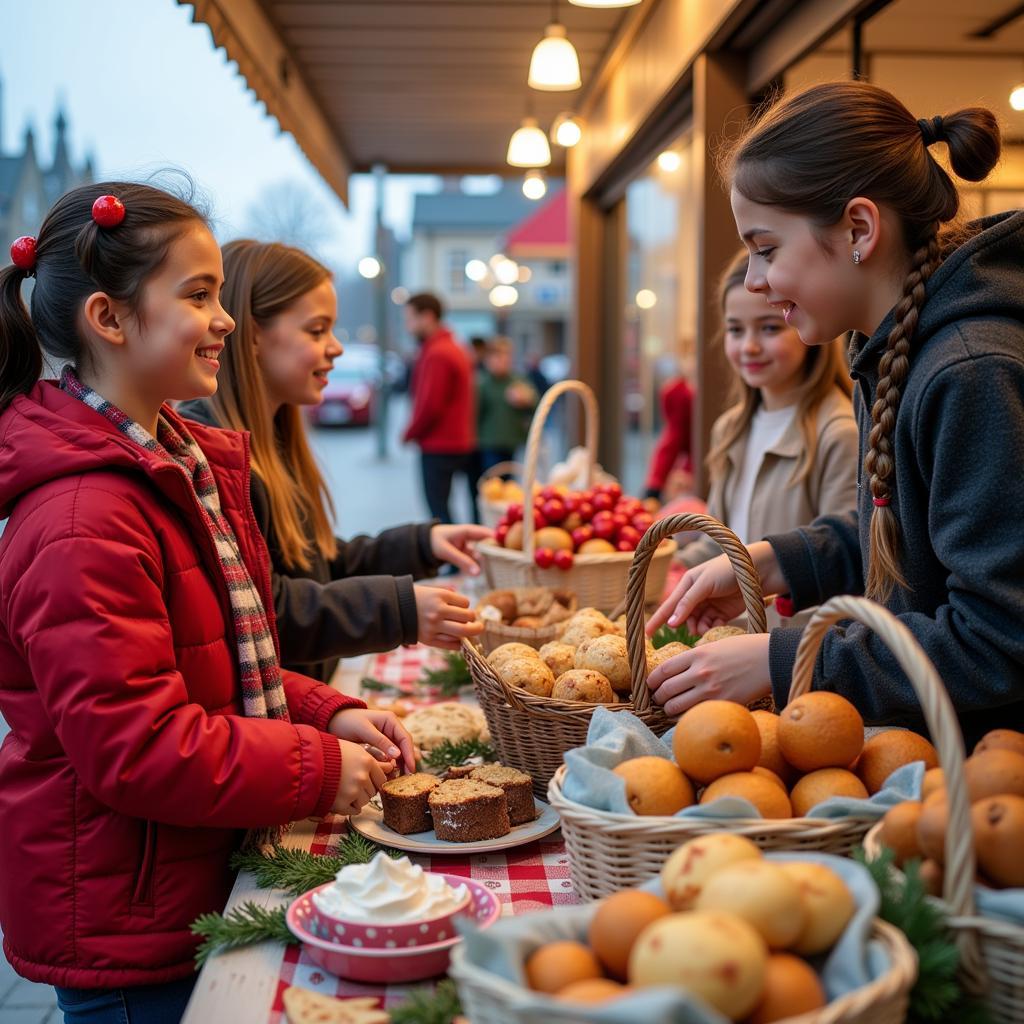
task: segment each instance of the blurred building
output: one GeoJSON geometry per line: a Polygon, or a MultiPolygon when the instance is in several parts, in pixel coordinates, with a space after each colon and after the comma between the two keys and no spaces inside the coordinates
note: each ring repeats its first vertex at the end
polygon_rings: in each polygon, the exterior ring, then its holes
{"type": "MultiPolygon", "coordinates": [[[[22,235],[37,233],[43,218],[56,199],[71,188],[94,180],[93,159],[88,157],[77,167],[72,163],[68,143],[68,124],[63,110],[58,110],[55,120],[55,143],[51,159],[42,158],[37,151],[32,126],[26,128],[20,153],[4,153],[0,148],[0,238],[12,240],[22,235]]],[[[2,89],[0,89],[0,147],[2,143],[2,89]]]]}

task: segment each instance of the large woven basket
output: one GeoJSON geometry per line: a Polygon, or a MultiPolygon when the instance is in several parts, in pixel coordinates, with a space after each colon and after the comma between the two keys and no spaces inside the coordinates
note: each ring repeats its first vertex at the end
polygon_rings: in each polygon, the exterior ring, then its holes
{"type": "MultiPolygon", "coordinates": [[[[819,608],[806,628],[804,636],[824,632],[833,622],[856,618],[884,636],[914,688],[943,769],[949,804],[949,822],[945,839],[945,869],[942,901],[961,954],[961,979],[968,990],[986,999],[994,1020],[1006,1024],[1024,1024],[1024,927],[978,915],[974,899],[976,870],[970,809],[964,776],[964,745],[956,714],[937,671],[908,630],[886,610],[861,598],[836,598],[819,608]]],[[[868,857],[878,857],[880,824],[872,828],[863,842],[868,857]]],[[[799,668],[804,645],[796,656],[799,668]]]]}
{"type": "Polygon", "coordinates": [[[510,502],[502,501],[494,501],[485,497],[483,493],[483,484],[489,479],[510,474],[522,480],[523,472],[522,464],[512,461],[505,461],[492,466],[482,474],[478,483],[478,508],[482,525],[494,529],[507,510],[510,502]]]}
{"type": "Polygon", "coordinates": [[[735,568],[747,613],[749,633],[766,632],[766,617],[760,581],[744,545],[732,532],[710,516],[683,513],[657,522],[648,529],[634,553],[626,587],[627,641],[631,673],[631,693],[628,702],[598,705],[537,696],[507,685],[498,677],[477,647],[464,639],[462,646],[478,699],[486,717],[493,742],[501,762],[532,774],[535,793],[544,799],[549,782],[561,766],[564,752],[586,744],[590,720],[596,707],[633,712],[659,736],[674,724],[652,700],[645,680],[649,676],[644,628],[647,573],[662,538],[684,530],[697,530],[708,534],[722,546],[735,568]]]}
{"type": "MultiPolygon", "coordinates": [[[[619,603],[625,590],[633,555],[629,552],[575,555],[573,567],[566,571],[555,568],[541,569],[534,562],[534,523],[530,512],[544,425],[553,406],[561,394],[577,394],[585,405],[585,446],[588,454],[587,487],[593,483],[599,422],[598,404],[592,390],[580,381],[568,380],[557,383],[544,394],[534,414],[527,440],[523,489],[525,496],[523,550],[507,549],[494,542],[483,542],[476,548],[489,586],[496,588],[539,585],[569,588],[578,595],[581,607],[593,607],[607,613],[619,603]]],[[[655,555],[647,580],[647,602],[657,602],[664,590],[671,559],[676,547],[675,541],[668,541],[655,555]]]]}
{"type": "MultiPolygon", "coordinates": [[[[637,886],[658,872],[668,853],[691,838],[725,830],[748,838],[765,851],[816,851],[845,856],[861,843],[875,819],[851,815],[841,819],[806,818],[774,819],[753,818],[709,819],[661,816],[638,816],[597,810],[567,799],[563,790],[565,771],[563,767],[553,778],[546,798],[560,814],[574,888],[586,899],[596,899],[621,889],[637,886]]],[[[790,701],[810,690],[815,658],[825,633],[823,629],[815,633],[804,631],[796,662],[789,697],[790,701]]],[[[893,646],[896,642],[891,632],[883,628],[878,633],[893,646]]]]}
{"type": "MultiPolygon", "coordinates": [[[[903,1024],[906,1018],[909,993],[917,977],[917,961],[915,953],[902,932],[877,917],[873,922],[869,939],[883,950],[888,959],[888,968],[880,977],[866,985],[834,1000],[822,1009],[787,1019],[788,1024],[903,1024]]],[[[539,1017],[516,1010],[515,1004],[523,993],[518,986],[467,961],[463,945],[459,944],[452,953],[450,974],[457,984],[464,1013],[474,1024],[542,1024],[539,1017]]],[[[592,1019],[585,1009],[573,1013],[572,1020],[584,1024],[592,1019]]]]}

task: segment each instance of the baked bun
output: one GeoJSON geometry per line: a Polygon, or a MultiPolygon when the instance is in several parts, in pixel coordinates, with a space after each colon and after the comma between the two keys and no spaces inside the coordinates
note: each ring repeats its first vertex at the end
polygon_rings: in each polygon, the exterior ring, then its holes
{"type": "Polygon", "coordinates": [[[572,669],[558,677],[551,692],[552,698],[569,701],[596,703],[614,703],[616,699],[611,684],[607,678],[599,672],[585,669],[572,669]]]}

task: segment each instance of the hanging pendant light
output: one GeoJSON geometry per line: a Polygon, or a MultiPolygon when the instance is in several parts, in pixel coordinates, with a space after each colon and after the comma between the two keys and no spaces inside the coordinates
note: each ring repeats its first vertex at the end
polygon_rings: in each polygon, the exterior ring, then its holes
{"type": "Polygon", "coordinates": [[[522,190],[525,197],[535,201],[543,198],[547,191],[547,185],[546,180],[542,171],[538,169],[531,169],[526,172],[522,185],[522,190]]]}
{"type": "Polygon", "coordinates": [[[545,37],[535,46],[531,59],[527,84],[532,88],[543,91],[568,91],[580,88],[581,83],[579,60],[575,48],[568,38],[566,28],[557,19],[557,0],[552,1],[552,19],[545,29],[545,37]]]}
{"type": "Polygon", "coordinates": [[[1009,97],[1009,103],[1013,110],[1018,111],[1024,111],[1024,82],[1016,85],[1011,91],[1009,97]]]}
{"type": "Polygon", "coordinates": [[[642,0],[568,0],[572,5],[585,8],[597,8],[601,9],[622,8],[638,5],[642,0]]]}
{"type": "Polygon", "coordinates": [[[540,128],[536,119],[532,117],[524,117],[520,126],[513,134],[509,142],[506,159],[510,166],[527,168],[548,166],[551,162],[551,154],[546,134],[540,128]]]}
{"type": "Polygon", "coordinates": [[[566,111],[556,116],[550,131],[550,136],[552,141],[566,149],[576,145],[582,139],[583,125],[581,120],[570,112],[566,111]]]}

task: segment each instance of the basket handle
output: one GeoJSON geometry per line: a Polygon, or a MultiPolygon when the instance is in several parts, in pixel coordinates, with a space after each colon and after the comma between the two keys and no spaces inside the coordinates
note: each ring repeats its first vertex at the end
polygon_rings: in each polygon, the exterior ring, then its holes
{"type": "Polygon", "coordinates": [[[761,582],[746,547],[732,531],[711,516],[697,513],[681,513],[655,522],[645,533],[635,551],[628,578],[626,600],[628,657],[632,676],[631,697],[635,710],[643,712],[650,708],[650,691],[645,682],[648,676],[644,625],[644,600],[647,571],[658,545],[665,537],[686,531],[699,531],[709,536],[721,546],[733,566],[747,613],[748,633],[767,633],[767,621],[761,582]]]}
{"type": "Polygon", "coordinates": [[[513,461],[503,461],[492,466],[483,472],[478,480],[482,481],[497,476],[501,476],[507,473],[522,477],[523,467],[521,463],[513,461]]]}
{"type": "Polygon", "coordinates": [[[564,393],[574,393],[580,396],[585,410],[585,445],[588,455],[586,485],[590,486],[593,482],[598,436],[599,416],[597,400],[592,390],[583,382],[576,380],[566,380],[557,383],[546,391],[535,410],[527,439],[523,480],[524,502],[523,527],[523,551],[532,557],[534,549],[533,494],[543,430],[551,410],[558,398],[564,393]]]}
{"type": "MultiPolygon", "coordinates": [[[[961,730],[945,687],[934,666],[908,628],[887,609],[862,597],[840,596],[831,599],[817,609],[803,632],[796,655],[789,701],[810,691],[817,656],[825,635],[833,624],[852,618],[868,627],[884,641],[906,674],[920,702],[923,715],[943,765],[949,809],[949,822],[945,838],[944,898],[956,916],[972,916],[974,911],[975,860],[969,803],[963,769],[965,753],[961,730]]],[[[971,929],[957,929],[964,970],[982,969],[976,933],[971,929]]]]}

